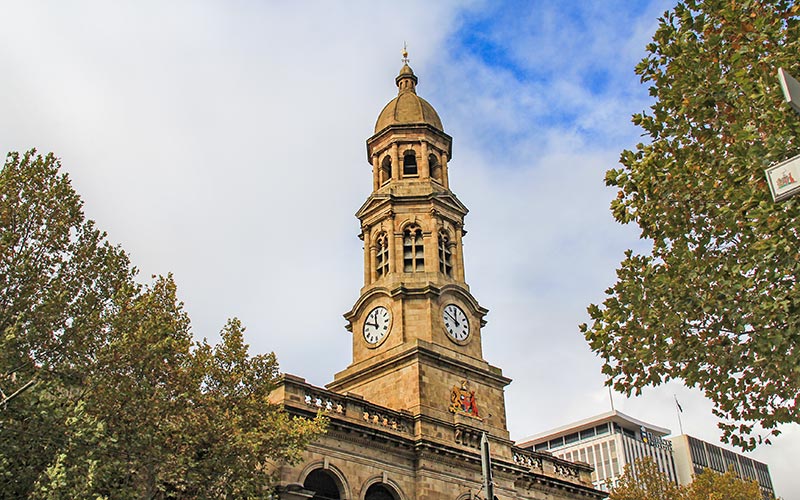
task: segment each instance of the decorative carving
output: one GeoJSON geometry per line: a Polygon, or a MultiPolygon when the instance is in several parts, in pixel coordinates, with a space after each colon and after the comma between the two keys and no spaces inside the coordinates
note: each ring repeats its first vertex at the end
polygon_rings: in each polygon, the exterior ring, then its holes
{"type": "Polygon", "coordinates": [[[451,393],[451,404],[448,410],[453,413],[463,413],[469,416],[478,418],[479,415],[475,391],[469,391],[469,384],[466,380],[462,380],[460,386],[453,386],[451,393]]]}
{"type": "Polygon", "coordinates": [[[481,432],[475,429],[470,428],[457,425],[454,432],[454,439],[456,443],[473,448],[478,449],[480,448],[481,436],[481,432]]]}
{"type": "Polygon", "coordinates": [[[407,432],[407,428],[403,423],[395,418],[379,412],[372,412],[367,409],[363,411],[362,417],[364,421],[368,422],[402,432],[407,432]]]}
{"type": "Polygon", "coordinates": [[[345,406],[343,402],[335,399],[327,395],[319,394],[310,392],[306,392],[305,397],[305,403],[309,406],[311,406],[326,412],[334,412],[340,414],[345,414],[345,406]]]}
{"type": "Polygon", "coordinates": [[[513,455],[513,459],[516,464],[527,467],[533,470],[543,471],[542,458],[538,456],[520,451],[514,451],[513,455]]]}
{"type": "Polygon", "coordinates": [[[557,475],[560,475],[566,477],[570,477],[579,478],[579,471],[577,467],[570,466],[564,463],[554,462],[554,469],[557,475]]]}

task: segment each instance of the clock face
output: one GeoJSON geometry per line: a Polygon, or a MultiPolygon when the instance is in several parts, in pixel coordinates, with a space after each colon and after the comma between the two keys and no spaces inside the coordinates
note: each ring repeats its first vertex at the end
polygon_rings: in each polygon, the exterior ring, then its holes
{"type": "Polygon", "coordinates": [[[391,320],[391,315],[388,309],[382,306],[378,306],[371,310],[364,321],[363,332],[364,337],[367,343],[373,345],[377,344],[388,334],[391,320]]]}
{"type": "Polygon", "coordinates": [[[464,342],[469,337],[469,322],[467,316],[461,308],[454,304],[448,304],[443,310],[443,318],[445,329],[449,337],[455,341],[460,342],[464,342]]]}

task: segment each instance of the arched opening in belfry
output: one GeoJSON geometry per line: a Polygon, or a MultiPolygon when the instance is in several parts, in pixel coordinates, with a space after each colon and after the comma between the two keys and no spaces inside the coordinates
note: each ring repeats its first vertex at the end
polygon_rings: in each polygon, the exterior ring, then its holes
{"type": "Polygon", "coordinates": [[[453,245],[451,243],[449,234],[443,230],[439,232],[438,245],[439,267],[441,273],[449,277],[453,277],[452,252],[453,245]]]}
{"type": "Polygon", "coordinates": [[[391,179],[391,158],[387,155],[382,161],[379,173],[379,182],[381,185],[387,182],[391,179]]]}
{"type": "Polygon", "coordinates": [[[418,175],[418,170],[417,165],[416,154],[413,150],[409,150],[404,153],[403,158],[403,176],[414,176],[418,175]]]}
{"type": "Polygon", "coordinates": [[[417,272],[424,272],[424,256],[423,233],[420,227],[413,224],[404,229],[403,248],[403,256],[404,272],[408,273],[417,272]]]}
{"type": "Polygon", "coordinates": [[[436,155],[430,154],[428,158],[429,165],[429,169],[431,178],[437,181],[442,182],[442,169],[440,164],[436,155]]]}
{"type": "Polygon", "coordinates": [[[322,469],[318,469],[311,472],[306,478],[303,484],[303,488],[316,492],[311,499],[326,500],[341,500],[341,494],[334,478],[331,474],[322,469]]]}
{"type": "Polygon", "coordinates": [[[364,500],[397,500],[398,496],[389,488],[382,484],[373,484],[368,488],[364,498],[364,500]]]}
{"type": "Polygon", "coordinates": [[[381,232],[376,239],[376,274],[378,278],[385,276],[389,273],[389,237],[385,232],[381,232]]]}

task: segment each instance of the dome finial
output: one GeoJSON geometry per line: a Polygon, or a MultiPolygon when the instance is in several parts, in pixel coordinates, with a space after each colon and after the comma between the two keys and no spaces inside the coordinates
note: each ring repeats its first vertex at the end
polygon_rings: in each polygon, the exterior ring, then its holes
{"type": "Polygon", "coordinates": [[[395,80],[399,90],[399,93],[408,92],[416,93],[415,87],[418,81],[412,70],[408,64],[409,61],[407,48],[407,44],[404,41],[404,45],[402,55],[403,66],[401,69],[400,73],[395,80]]]}

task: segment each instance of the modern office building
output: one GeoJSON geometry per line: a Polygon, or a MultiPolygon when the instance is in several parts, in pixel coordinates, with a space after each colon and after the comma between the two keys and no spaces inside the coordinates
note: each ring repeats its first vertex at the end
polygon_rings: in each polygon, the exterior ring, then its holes
{"type": "Polygon", "coordinates": [[[557,457],[570,461],[587,463],[593,467],[592,482],[595,487],[606,491],[617,482],[623,473],[626,465],[635,466],[635,460],[650,456],[662,471],[673,481],[678,481],[672,450],[672,443],[664,438],[671,430],[646,423],[617,411],[611,411],[593,417],[526,438],[516,443],[519,448],[540,452],[547,451],[557,457]]]}
{"type": "Polygon", "coordinates": [[[732,469],[740,478],[748,480],[755,480],[759,485],[766,500],[776,497],[767,465],[740,454],[728,450],[685,434],[678,435],[667,439],[672,442],[678,480],[680,484],[687,484],[692,481],[693,476],[708,468],[722,473],[732,469]]]}
{"type": "Polygon", "coordinates": [[[732,469],[741,479],[757,481],[766,500],[775,498],[775,493],[767,465],[718,446],[684,434],[666,438],[672,431],[639,420],[617,411],[611,411],[520,440],[516,444],[519,448],[537,452],[548,452],[559,458],[572,462],[583,462],[593,467],[592,482],[595,487],[606,491],[617,482],[628,464],[635,469],[635,460],[649,456],[671,480],[681,485],[689,484],[695,475],[709,468],[721,474],[732,469]]]}

